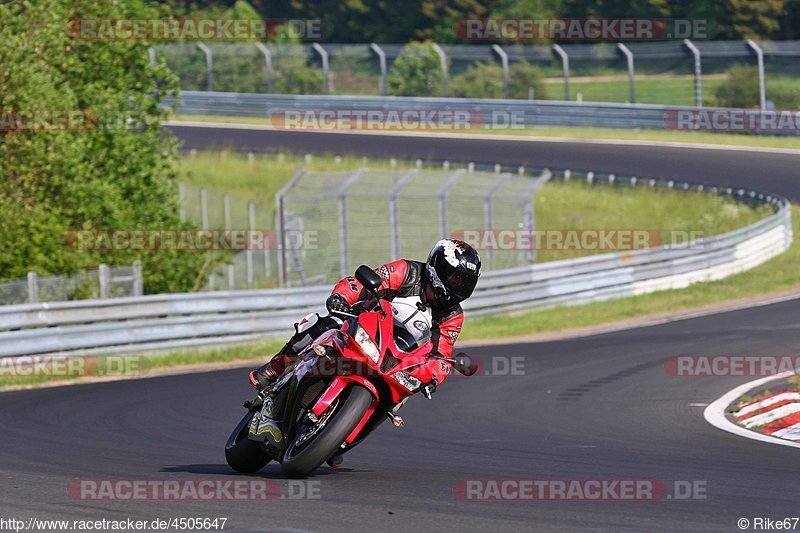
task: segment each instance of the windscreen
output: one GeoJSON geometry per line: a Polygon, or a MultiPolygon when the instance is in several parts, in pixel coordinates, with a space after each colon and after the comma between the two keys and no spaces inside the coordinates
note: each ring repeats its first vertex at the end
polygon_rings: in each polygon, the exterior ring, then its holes
{"type": "Polygon", "coordinates": [[[397,298],[392,301],[392,305],[394,324],[394,336],[397,347],[403,351],[410,352],[428,342],[431,337],[431,315],[429,309],[421,310],[422,305],[418,306],[419,298],[397,298]]]}

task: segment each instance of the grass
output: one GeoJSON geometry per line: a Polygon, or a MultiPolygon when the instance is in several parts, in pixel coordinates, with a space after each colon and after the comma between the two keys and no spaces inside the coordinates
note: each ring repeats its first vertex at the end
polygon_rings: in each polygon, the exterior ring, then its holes
{"type": "Polygon", "coordinates": [[[96,358],[76,359],[84,370],[79,373],[64,372],[60,375],[14,375],[11,368],[0,366],[0,388],[39,385],[45,385],[49,383],[77,381],[83,378],[106,376],[125,376],[134,377],[148,374],[161,369],[183,367],[208,363],[220,363],[257,360],[263,357],[264,361],[279,350],[285,340],[268,340],[251,343],[246,343],[220,348],[198,348],[156,353],[131,354],[125,358],[127,367],[123,370],[121,366],[108,363],[106,367],[115,367],[117,371],[103,371],[104,364],[102,355],[96,358]]]}

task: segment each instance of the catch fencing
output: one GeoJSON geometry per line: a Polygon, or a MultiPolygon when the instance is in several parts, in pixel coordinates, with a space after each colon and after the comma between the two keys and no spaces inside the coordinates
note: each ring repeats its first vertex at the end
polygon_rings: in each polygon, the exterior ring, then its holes
{"type": "MultiPolygon", "coordinates": [[[[520,309],[533,309],[590,302],[683,287],[695,282],[719,279],[754,267],[787,250],[792,241],[790,202],[780,197],[743,188],[713,187],[665,180],[557,171],[553,172],[555,180],[580,176],[593,186],[638,187],[684,191],[702,191],[734,198],[740,202],[771,207],[774,213],[748,226],[723,234],[693,241],[689,244],[669,245],[621,253],[611,253],[491,271],[482,274],[474,295],[463,305],[468,314],[477,315],[520,309]]],[[[330,290],[329,284],[310,287],[159,295],[101,300],[29,304],[0,307],[0,354],[6,356],[38,354],[74,354],[95,355],[234,342],[270,337],[287,337],[291,330],[289,324],[308,312],[322,311],[322,303],[330,290]]]]}
{"type": "MultiPolygon", "coordinates": [[[[800,41],[713,41],[687,40],[679,41],[579,44],[495,45],[481,44],[428,44],[431,53],[441,60],[431,62],[435,70],[426,75],[436,87],[436,95],[493,98],[551,99],[556,100],[703,106],[714,102],[709,97],[733,64],[750,65],[758,70],[759,104],[763,110],[769,107],[771,89],[777,91],[790,86],[796,88],[800,79],[800,41]],[[531,87],[521,86],[517,69],[527,64],[536,65],[544,77],[543,94],[532,94],[531,87]],[[475,79],[463,75],[472,68],[486,64],[495,66],[498,72],[495,80],[483,80],[481,90],[488,93],[477,95],[475,79]]],[[[390,79],[395,61],[412,50],[406,44],[329,44],[195,43],[191,44],[167,44],[151,48],[150,61],[163,61],[180,77],[182,90],[280,94],[427,96],[403,93],[401,89],[392,90],[390,79]]]]}

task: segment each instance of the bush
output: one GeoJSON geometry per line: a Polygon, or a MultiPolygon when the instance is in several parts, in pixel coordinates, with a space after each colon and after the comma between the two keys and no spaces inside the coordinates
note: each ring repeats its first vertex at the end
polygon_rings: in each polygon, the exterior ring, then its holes
{"type": "MultiPolygon", "coordinates": [[[[471,65],[463,74],[453,77],[451,84],[451,95],[456,97],[473,98],[503,98],[503,79],[502,66],[497,62],[488,61],[471,65]]],[[[524,61],[510,63],[509,72],[509,97],[513,99],[528,99],[529,87],[534,87],[535,99],[547,99],[547,93],[539,68],[524,61]]]]}
{"type": "Polygon", "coordinates": [[[800,110],[800,90],[781,86],[775,87],[767,87],[766,94],[766,99],[772,101],[775,109],[782,110],[800,110]]]}
{"type": "Polygon", "coordinates": [[[394,62],[387,77],[387,87],[389,94],[396,96],[436,96],[441,95],[441,80],[440,59],[429,43],[421,42],[413,42],[406,46],[401,54],[394,62]]]}
{"type": "Polygon", "coordinates": [[[715,105],[722,107],[747,108],[758,107],[760,101],[758,79],[758,70],[756,66],[738,64],[731,67],[727,72],[728,76],[718,88],[714,91],[715,105]]]}
{"type": "Polygon", "coordinates": [[[6,66],[0,73],[0,107],[6,120],[16,112],[83,112],[87,120],[85,127],[61,129],[6,129],[0,133],[0,233],[4,239],[0,252],[0,271],[5,278],[23,277],[29,269],[42,274],[56,274],[96,267],[101,261],[113,265],[127,265],[140,258],[143,263],[146,292],[181,291],[191,289],[211,256],[193,252],[176,253],[81,250],[65,243],[65,233],[72,230],[159,229],[186,227],[179,220],[174,165],[175,143],[159,125],[169,112],[157,106],[163,96],[177,96],[177,78],[162,64],[150,65],[147,50],[149,42],[137,40],[83,40],[67,35],[67,22],[76,19],[150,19],[168,16],[161,8],[146,7],[138,0],[101,0],[74,3],[55,0],[38,0],[0,4],[0,63],[6,66]]]}

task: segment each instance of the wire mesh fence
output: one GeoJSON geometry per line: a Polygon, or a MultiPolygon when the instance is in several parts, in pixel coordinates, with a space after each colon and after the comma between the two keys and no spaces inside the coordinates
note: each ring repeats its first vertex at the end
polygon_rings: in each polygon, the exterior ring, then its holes
{"type": "Polygon", "coordinates": [[[766,88],[765,106],[769,107],[769,92],[800,91],[800,41],[683,41],[549,45],[446,45],[360,44],[304,44],[220,43],[167,44],[151,48],[151,60],[163,60],[180,77],[182,90],[275,94],[335,94],[339,95],[456,96],[494,98],[571,100],[603,102],[631,102],[673,105],[715,105],[713,94],[736,64],[758,68],[758,78],[766,88]],[[425,94],[416,94],[409,85],[388,83],[398,59],[418,50],[426,46],[437,59],[419,64],[427,70],[425,94]],[[530,81],[527,66],[536,67],[541,83],[530,81]]]}
{"type": "Polygon", "coordinates": [[[273,228],[273,210],[265,206],[227,194],[186,183],[179,183],[180,218],[191,223],[202,229],[231,230],[247,234],[248,243],[244,248],[229,254],[223,267],[210,274],[206,286],[208,290],[221,289],[237,289],[270,287],[276,284],[275,270],[277,265],[274,249],[275,235],[273,228]],[[249,241],[255,233],[262,239],[251,245],[249,241]]]}
{"type": "MultiPolygon", "coordinates": [[[[282,258],[278,274],[283,285],[330,283],[350,273],[359,264],[377,265],[396,258],[424,259],[433,243],[445,237],[463,238],[468,232],[507,228],[534,229],[534,193],[546,180],[546,175],[537,176],[476,170],[470,165],[465,167],[436,169],[422,168],[379,170],[363,168],[348,172],[303,172],[282,195],[277,204],[278,233],[285,235],[278,253],[282,258]]],[[[486,268],[490,270],[532,263],[536,257],[530,252],[498,250],[486,258],[486,268]]]]}
{"type": "Polygon", "coordinates": [[[33,272],[29,272],[26,278],[0,282],[0,305],[8,305],[26,303],[124,297],[129,296],[141,296],[143,292],[142,272],[141,263],[137,261],[129,266],[110,267],[102,263],[98,269],[53,276],[40,276],[33,272]]]}

